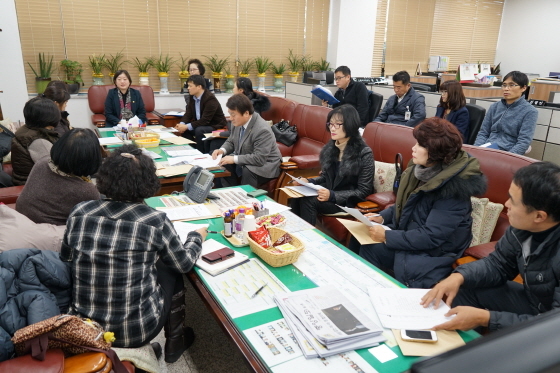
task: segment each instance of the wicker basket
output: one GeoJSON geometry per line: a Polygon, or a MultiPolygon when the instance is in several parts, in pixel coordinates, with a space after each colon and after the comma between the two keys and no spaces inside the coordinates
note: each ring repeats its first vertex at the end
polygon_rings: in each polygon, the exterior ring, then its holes
{"type": "Polygon", "coordinates": [[[148,148],[151,147],[155,147],[159,146],[160,142],[160,136],[158,133],[146,131],[136,131],[132,133],[131,132],[130,137],[138,147],[148,148]]]}
{"type": "MultiPolygon", "coordinates": [[[[252,251],[268,264],[273,267],[281,267],[296,262],[300,255],[303,251],[304,247],[300,240],[290,234],[293,239],[291,243],[296,249],[290,252],[278,253],[274,253],[262,247],[249,237],[248,236],[249,245],[252,251]]],[[[284,234],[288,233],[287,231],[273,227],[268,228],[272,243],[273,243],[284,234]]]]}

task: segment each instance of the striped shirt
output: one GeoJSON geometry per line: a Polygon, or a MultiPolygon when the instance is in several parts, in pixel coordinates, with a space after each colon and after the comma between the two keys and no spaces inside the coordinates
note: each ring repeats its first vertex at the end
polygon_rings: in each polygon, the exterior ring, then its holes
{"type": "Polygon", "coordinates": [[[117,345],[123,347],[136,345],[144,341],[156,328],[163,309],[163,293],[157,282],[156,262],[160,259],[169,267],[181,273],[186,273],[192,268],[202,249],[202,238],[197,232],[190,232],[184,245],[165,213],[140,203],[118,202],[109,200],[83,201],[75,206],[68,219],[60,256],[62,260],[71,262],[73,277],[73,299],[70,312],[99,322],[106,331],[114,332],[117,340],[117,345]]]}

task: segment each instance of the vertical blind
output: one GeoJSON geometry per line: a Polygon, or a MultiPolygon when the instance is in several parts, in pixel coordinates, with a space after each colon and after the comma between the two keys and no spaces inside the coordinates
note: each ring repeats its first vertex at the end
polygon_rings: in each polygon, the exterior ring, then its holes
{"type": "Polygon", "coordinates": [[[428,56],[437,55],[450,57],[449,69],[454,71],[460,63],[494,63],[495,54],[503,9],[504,0],[378,0],[378,10],[372,62],[372,76],[380,75],[383,56],[385,56],[385,74],[391,75],[400,70],[407,70],[412,76],[419,62],[423,72],[427,69],[428,56]]]}
{"type": "MultiPolygon", "coordinates": [[[[134,58],[155,57],[168,55],[178,60],[181,55],[186,58],[198,58],[204,63],[207,56],[229,57],[231,73],[237,74],[235,61],[260,56],[267,57],[276,63],[287,63],[286,58],[291,48],[295,54],[311,56],[315,61],[326,56],[329,13],[329,0],[264,0],[258,1],[240,0],[15,0],[24,60],[37,67],[38,53],[43,52],[53,57],[55,69],[52,75],[53,79],[65,79],[64,73],[59,68],[60,61],[66,58],[81,62],[85,70],[82,75],[87,88],[91,83],[91,72],[87,58],[92,55],[113,55],[122,52],[128,62],[134,58]]],[[[179,69],[175,64],[170,71],[169,90],[176,91],[180,90],[179,69]]],[[[34,75],[26,62],[26,75],[29,92],[35,92],[34,75]]],[[[156,91],[160,89],[156,70],[152,68],[150,72],[150,84],[156,91]]],[[[133,82],[137,83],[138,72],[130,62],[123,67],[131,72],[133,82]]],[[[268,73],[267,85],[272,85],[272,73],[268,73]]],[[[256,86],[256,71],[250,76],[256,86]]],[[[110,85],[110,79],[106,75],[105,83],[110,85]]],[[[206,77],[211,76],[208,67],[206,77]]]]}

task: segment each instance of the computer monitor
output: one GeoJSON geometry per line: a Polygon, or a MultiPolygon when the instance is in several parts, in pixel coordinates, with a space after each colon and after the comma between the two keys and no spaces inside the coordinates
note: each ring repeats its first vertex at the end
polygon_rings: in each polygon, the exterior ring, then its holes
{"type": "Polygon", "coordinates": [[[560,372],[560,354],[558,348],[558,342],[560,334],[560,308],[538,316],[530,320],[490,334],[472,341],[461,347],[414,363],[411,368],[411,373],[456,373],[489,372],[498,373],[502,372],[515,373],[560,372]]]}

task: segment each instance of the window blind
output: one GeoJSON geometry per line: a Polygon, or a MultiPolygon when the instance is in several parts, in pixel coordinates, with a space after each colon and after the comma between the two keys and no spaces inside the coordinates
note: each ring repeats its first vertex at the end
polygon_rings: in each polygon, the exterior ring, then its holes
{"type": "Polygon", "coordinates": [[[388,0],[378,0],[377,7],[376,25],[375,29],[374,44],[374,48],[372,60],[372,65],[371,76],[382,76],[382,68],[384,64],[385,41],[386,33],[386,23],[388,7],[388,0]]]}

